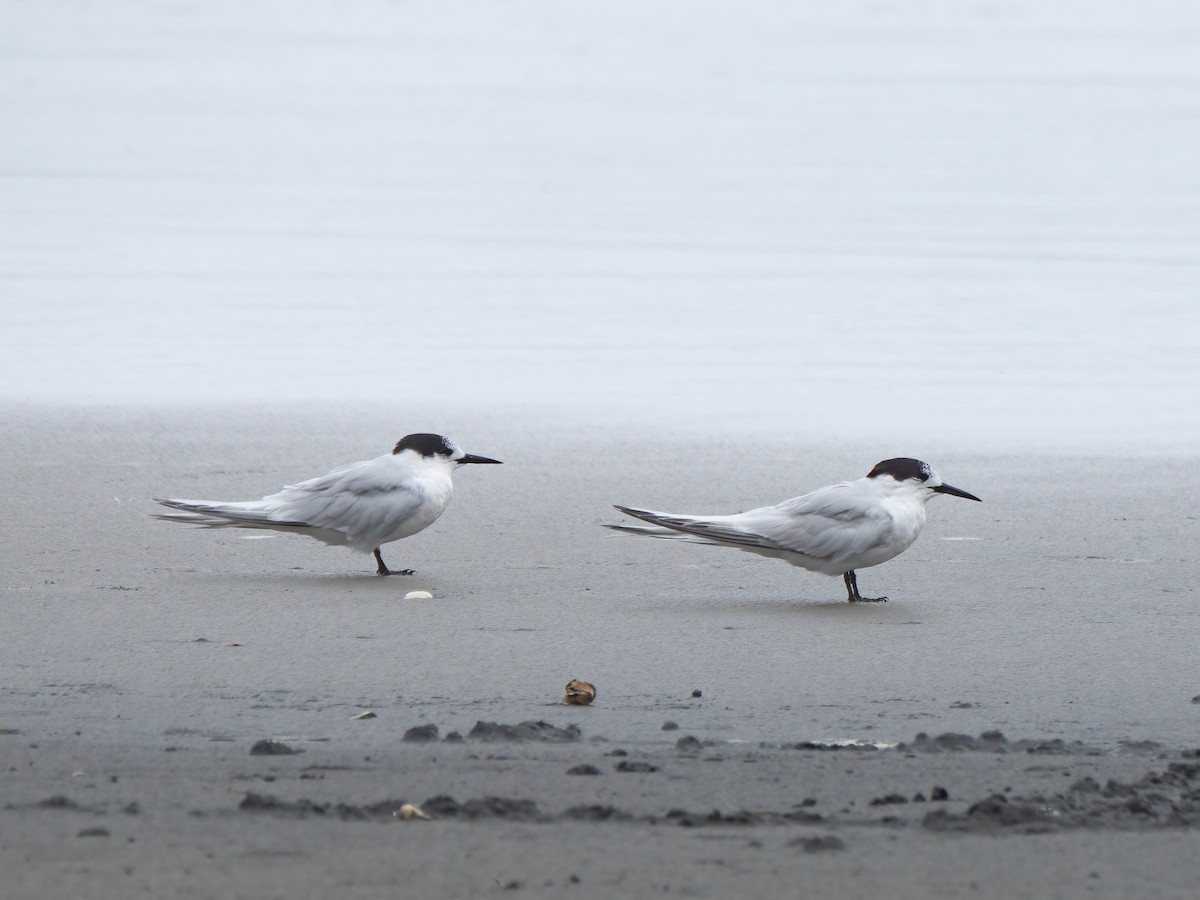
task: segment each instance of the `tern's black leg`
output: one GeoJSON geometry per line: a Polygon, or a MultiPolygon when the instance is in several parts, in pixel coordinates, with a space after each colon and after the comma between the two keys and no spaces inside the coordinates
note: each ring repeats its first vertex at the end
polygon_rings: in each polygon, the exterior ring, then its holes
{"type": "Polygon", "coordinates": [[[862,596],[859,592],[855,572],[852,570],[845,573],[843,577],[848,593],[848,602],[887,602],[888,598],[884,596],[873,598],[862,596]]]}
{"type": "Polygon", "coordinates": [[[382,558],[379,547],[372,551],[377,562],[377,574],[381,576],[396,575],[412,575],[416,572],[411,569],[406,569],[394,571],[388,569],[382,558]]]}

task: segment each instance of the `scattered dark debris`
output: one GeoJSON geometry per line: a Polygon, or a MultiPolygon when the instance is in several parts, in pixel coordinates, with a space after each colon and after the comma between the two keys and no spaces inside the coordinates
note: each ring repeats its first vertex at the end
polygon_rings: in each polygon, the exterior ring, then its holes
{"type": "Polygon", "coordinates": [[[819,741],[803,741],[793,744],[782,745],[787,749],[825,751],[837,751],[878,752],[880,748],[870,743],[841,744],[819,741]]]}
{"type": "Polygon", "coordinates": [[[588,764],[582,764],[573,767],[567,770],[566,774],[571,775],[577,775],[588,776],[601,774],[601,770],[595,766],[588,764]]]}
{"type": "Polygon", "coordinates": [[[76,836],[80,838],[91,837],[109,837],[110,833],[108,829],[101,827],[93,827],[80,830],[76,836]]]}
{"type": "Polygon", "coordinates": [[[802,848],[806,853],[813,853],[839,851],[846,849],[843,841],[837,837],[832,835],[821,836],[796,838],[789,842],[789,846],[802,848]]]}
{"type": "Polygon", "coordinates": [[[252,747],[250,751],[250,755],[294,755],[303,751],[295,749],[280,741],[271,739],[264,739],[256,742],[252,747]]]}
{"type": "Polygon", "coordinates": [[[969,709],[976,708],[976,704],[968,701],[956,701],[951,704],[949,708],[954,709],[969,709]]]}
{"type": "Polygon", "coordinates": [[[493,819],[534,822],[541,821],[548,821],[550,817],[540,811],[535,803],[529,800],[497,797],[491,796],[459,803],[447,795],[440,795],[426,801],[422,806],[427,813],[438,818],[454,818],[470,820],[493,819]]]}
{"type": "Polygon", "coordinates": [[[943,752],[964,752],[1025,753],[1037,755],[1082,755],[1091,756],[1102,755],[1102,751],[1077,741],[1066,742],[1061,739],[1009,741],[1001,731],[985,731],[977,737],[965,734],[949,732],[932,737],[924,732],[917,734],[911,744],[901,744],[896,748],[901,751],[915,751],[932,753],[943,752]]]}
{"type": "Polygon", "coordinates": [[[419,743],[423,743],[437,741],[439,736],[439,730],[437,725],[432,723],[412,727],[406,730],[401,740],[404,742],[419,743]]]}
{"type": "Polygon", "coordinates": [[[581,732],[578,726],[571,724],[562,729],[544,721],[524,721],[516,725],[503,724],[491,722],[478,721],[468,735],[468,739],[490,742],[503,741],[539,741],[555,743],[575,742],[581,738],[581,732]]]}
{"type": "Polygon", "coordinates": [[[884,796],[875,798],[870,801],[870,806],[894,805],[903,804],[909,804],[909,799],[902,795],[893,793],[884,796]]]}
{"type": "Polygon", "coordinates": [[[633,819],[633,815],[608,805],[587,805],[568,808],[561,814],[561,818],[575,821],[598,822],[627,822],[633,819]]]}
{"type": "Polygon", "coordinates": [[[965,813],[955,815],[940,809],[926,814],[922,823],[928,830],[943,831],[981,832],[1008,829],[1025,833],[1041,833],[1055,829],[1057,812],[1041,802],[1011,802],[1002,794],[994,794],[987,798],[971,805],[965,813]]]}
{"type": "Polygon", "coordinates": [[[1080,778],[1065,792],[1046,797],[1039,795],[1011,799],[1002,794],[994,794],[970,806],[964,814],[953,814],[940,810],[927,813],[923,825],[931,830],[977,832],[1012,831],[1022,833],[1035,833],[1072,828],[1106,827],[1111,828],[1196,827],[1200,822],[1200,763],[1172,762],[1161,772],[1151,772],[1129,785],[1109,779],[1103,786],[1091,777],[1080,778]]]}
{"type": "Polygon", "coordinates": [[[616,771],[626,773],[650,773],[658,771],[658,767],[646,762],[640,762],[623,760],[615,765],[616,771]]]}

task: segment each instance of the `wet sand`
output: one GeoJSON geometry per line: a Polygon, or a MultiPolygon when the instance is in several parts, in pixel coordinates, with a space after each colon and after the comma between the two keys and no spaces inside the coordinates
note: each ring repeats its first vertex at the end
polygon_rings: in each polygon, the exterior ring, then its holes
{"type": "Polygon", "coordinates": [[[0,752],[8,773],[0,820],[5,896],[353,897],[387,895],[698,896],[1189,896],[1200,872],[1193,848],[1200,823],[1194,536],[1193,459],[1167,456],[985,456],[950,447],[811,446],[789,435],[738,442],[667,426],[622,430],[515,412],[386,420],[367,410],[75,410],[12,406],[4,410],[7,520],[21,528],[0,547],[5,577],[0,752]],[[938,498],[920,542],[898,560],[859,574],[865,592],[889,594],[889,604],[848,606],[840,582],[730,551],[649,541],[606,532],[611,501],[708,512],[747,508],[862,472],[880,456],[922,454],[951,482],[984,497],[983,506],[938,498]],[[456,500],[433,529],[384,549],[388,563],[417,569],[410,578],[374,578],[370,559],[290,536],[256,539],[153,521],[152,495],[246,498],[388,448],[399,430],[441,430],[505,466],[459,473],[456,500]],[[486,725],[541,721],[552,740],[493,740],[486,725]],[[562,706],[561,687],[578,676],[598,685],[594,706],[562,706]],[[280,741],[295,754],[251,755],[262,739],[280,741]],[[391,814],[410,801],[433,819],[401,821],[391,814]],[[886,749],[827,749],[837,740],[871,742],[886,749]],[[430,590],[433,600],[403,600],[409,590],[430,590]],[[422,725],[435,741],[404,740],[422,725]]]}

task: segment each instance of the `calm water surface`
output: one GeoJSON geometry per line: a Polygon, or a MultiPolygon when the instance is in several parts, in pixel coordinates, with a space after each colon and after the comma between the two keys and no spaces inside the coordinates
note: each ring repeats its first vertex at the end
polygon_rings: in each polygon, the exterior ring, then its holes
{"type": "Polygon", "coordinates": [[[0,396],[10,400],[102,402],[369,400],[397,416],[416,405],[505,404],[608,418],[815,435],[887,435],[980,445],[1125,444],[1170,448],[1200,444],[1193,408],[1200,389],[1200,6],[1170,3],[720,3],[495,4],[133,3],[3,3],[0,168],[0,396]]]}

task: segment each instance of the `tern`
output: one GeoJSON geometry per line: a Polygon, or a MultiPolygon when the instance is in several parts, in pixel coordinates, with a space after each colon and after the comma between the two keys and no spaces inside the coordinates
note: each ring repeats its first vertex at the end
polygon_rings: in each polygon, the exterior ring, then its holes
{"type": "Polygon", "coordinates": [[[305,534],[331,545],[346,546],[357,552],[374,554],[378,575],[412,575],[412,569],[390,570],[384,562],[379,548],[384,544],[414,535],[432,524],[445,510],[453,494],[452,471],[464,464],[500,464],[499,460],[465,453],[454,442],[440,435],[423,433],[404,436],[389,454],[336,468],[327,474],[289,486],[260,500],[233,502],[155,498],[157,502],[185,514],[157,514],[157,518],[212,527],[241,527],[305,534]]]}
{"type": "Polygon", "coordinates": [[[690,542],[731,547],[773,558],[813,571],[844,579],[849,602],[886,602],[887,597],[864,597],[859,593],[856,570],[887,562],[911,546],[926,524],[926,503],[936,494],[946,494],[980,502],[980,498],[943,482],[929,464],[913,458],[893,458],[878,463],[864,478],[835,484],[777,504],[732,515],[701,516],[672,514],[616,505],[615,509],[651,524],[647,526],[609,525],[614,530],[654,537],[682,539],[690,542]]]}

